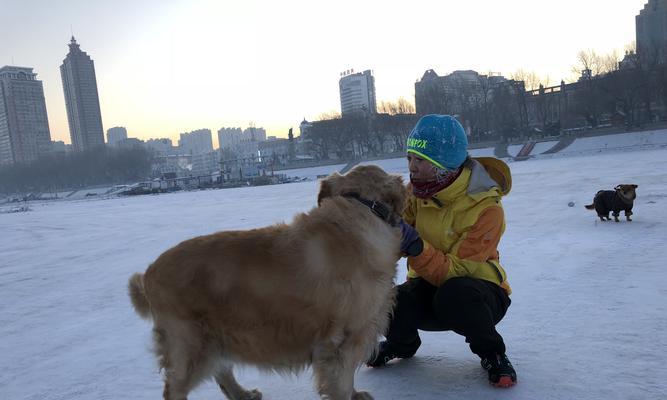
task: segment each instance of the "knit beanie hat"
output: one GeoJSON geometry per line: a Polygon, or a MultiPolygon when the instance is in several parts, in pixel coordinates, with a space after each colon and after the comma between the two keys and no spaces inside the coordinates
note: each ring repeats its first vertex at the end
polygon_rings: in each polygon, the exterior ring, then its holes
{"type": "Polygon", "coordinates": [[[437,167],[444,170],[451,170],[461,167],[467,156],[467,147],[468,143],[465,131],[461,124],[454,117],[447,115],[438,115],[432,114],[423,116],[418,122],[409,135],[407,141],[407,152],[414,154],[429,161],[437,167]]]}

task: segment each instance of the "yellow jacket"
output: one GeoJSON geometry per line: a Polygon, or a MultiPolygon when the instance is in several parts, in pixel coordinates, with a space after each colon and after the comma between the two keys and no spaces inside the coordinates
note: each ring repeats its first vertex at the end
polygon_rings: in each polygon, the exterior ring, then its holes
{"type": "Polygon", "coordinates": [[[461,174],[451,185],[439,192],[431,199],[421,199],[410,195],[404,214],[404,220],[416,228],[424,242],[423,252],[415,257],[408,257],[408,278],[421,277],[435,286],[439,286],[447,280],[454,277],[472,277],[496,283],[502,287],[510,294],[511,290],[504,270],[500,264],[497,247],[505,228],[504,215],[500,197],[508,194],[511,188],[511,176],[509,168],[503,161],[493,158],[482,157],[467,161],[461,174]]]}

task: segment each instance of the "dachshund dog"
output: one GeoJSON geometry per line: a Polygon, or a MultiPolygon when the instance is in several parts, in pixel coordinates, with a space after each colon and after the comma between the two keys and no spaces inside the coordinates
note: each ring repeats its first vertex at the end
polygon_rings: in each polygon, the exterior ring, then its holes
{"type": "Polygon", "coordinates": [[[615,222],[619,222],[619,215],[621,210],[624,211],[627,221],[633,221],[630,217],[633,213],[632,210],[634,201],[636,197],[636,188],[639,186],[635,184],[619,184],[612,190],[601,190],[596,193],[592,204],[584,206],[585,208],[591,210],[595,209],[601,221],[610,220],[609,213],[611,211],[614,218],[615,222]]]}

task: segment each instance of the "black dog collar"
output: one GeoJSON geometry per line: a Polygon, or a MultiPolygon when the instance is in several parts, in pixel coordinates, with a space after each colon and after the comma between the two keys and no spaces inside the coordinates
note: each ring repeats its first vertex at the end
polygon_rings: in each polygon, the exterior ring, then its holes
{"type": "Polygon", "coordinates": [[[341,195],[344,197],[353,198],[365,205],[377,216],[386,222],[389,222],[389,218],[391,213],[388,207],[382,203],[375,201],[368,200],[361,197],[358,193],[354,192],[349,192],[341,195]]]}

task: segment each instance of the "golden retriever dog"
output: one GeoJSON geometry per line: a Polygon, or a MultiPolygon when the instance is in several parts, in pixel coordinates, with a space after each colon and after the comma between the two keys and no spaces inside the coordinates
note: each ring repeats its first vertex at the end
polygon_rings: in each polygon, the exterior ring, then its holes
{"type": "Polygon", "coordinates": [[[152,263],[144,274],[134,274],[129,281],[129,292],[133,306],[140,316],[152,319],[156,355],[165,375],[164,400],[183,400],[198,383],[210,377],[214,378],[227,398],[233,400],[257,400],[263,395],[257,390],[245,390],[235,379],[232,370],[233,364],[250,365],[276,372],[299,372],[311,365],[317,392],[323,400],[373,399],[371,394],[354,390],[354,372],[374,352],[378,336],[385,332],[394,297],[393,282],[400,253],[400,229],[395,226],[400,218],[407,192],[400,176],[389,175],[377,166],[358,166],[345,175],[334,174],[321,181],[317,208],[295,216],[292,224],[281,224],[245,231],[224,231],[187,240],[166,251],[152,263]]]}

